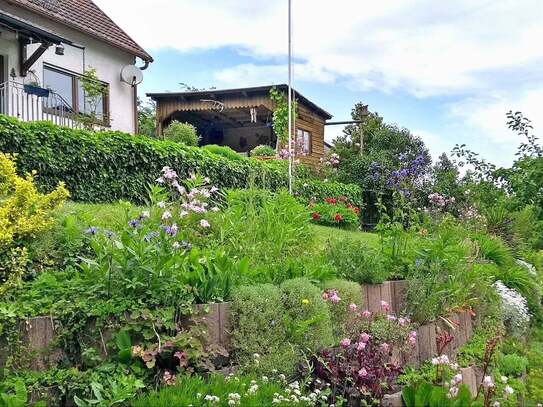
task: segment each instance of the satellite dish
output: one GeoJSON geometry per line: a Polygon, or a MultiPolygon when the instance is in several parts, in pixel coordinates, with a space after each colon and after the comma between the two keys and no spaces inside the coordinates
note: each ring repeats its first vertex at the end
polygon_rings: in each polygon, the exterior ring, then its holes
{"type": "Polygon", "coordinates": [[[120,76],[121,81],[133,86],[139,85],[143,80],[143,73],[139,68],[134,65],[127,65],[122,68],[120,76]]]}

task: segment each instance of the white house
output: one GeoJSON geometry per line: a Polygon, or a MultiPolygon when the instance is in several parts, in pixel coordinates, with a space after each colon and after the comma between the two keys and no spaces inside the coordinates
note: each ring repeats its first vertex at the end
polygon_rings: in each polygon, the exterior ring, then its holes
{"type": "Polygon", "coordinates": [[[106,94],[93,110],[96,114],[99,126],[133,134],[137,132],[137,83],[139,79],[139,71],[134,65],[143,70],[153,61],[152,57],[90,0],[0,0],[0,113],[17,117],[23,120],[50,120],[59,124],[75,127],[78,123],[72,119],[75,115],[88,113],[89,108],[79,79],[86,69],[94,68],[100,81],[106,86],[106,94]]]}

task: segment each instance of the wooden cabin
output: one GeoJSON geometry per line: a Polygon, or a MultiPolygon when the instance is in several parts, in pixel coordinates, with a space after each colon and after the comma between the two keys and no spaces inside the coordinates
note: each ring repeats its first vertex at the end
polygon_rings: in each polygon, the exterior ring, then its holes
{"type": "MultiPolygon", "coordinates": [[[[269,145],[275,148],[277,139],[272,128],[274,105],[270,98],[271,86],[256,87],[222,90],[214,90],[168,93],[147,93],[156,103],[156,114],[158,134],[162,135],[165,128],[174,120],[190,123],[196,127],[201,138],[200,145],[216,144],[230,147],[241,154],[249,154],[252,149],[259,145],[269,145]]],[[[295,136],[298,143],[304,148],[305,155],[300,158],[303,163],[313,166],[317,165],[325,153],[324,142],[324,129],[326,120],[333,118],[330,114],[299,93],[294,92],[297,103],[297,118],[295,122],[295,136]]],[[[276,85],[275,87],[286,95],[288,91],[287,85],[276,85]]]]}

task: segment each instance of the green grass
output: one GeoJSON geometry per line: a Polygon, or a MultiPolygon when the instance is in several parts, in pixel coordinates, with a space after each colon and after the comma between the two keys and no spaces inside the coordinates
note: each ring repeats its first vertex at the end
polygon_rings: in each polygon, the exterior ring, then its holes
{"type": "Polygon", "coordinates": [[[325,247],[330,239],[339,238],[348,238],[359,241],[369,247],[378,249],[380,246],[380,242],[379,235],[375,233],[362,232],[357,230],[350,230],[337,228],[318,225],[312,225],[317,235],[319,246],[325,247]]]}

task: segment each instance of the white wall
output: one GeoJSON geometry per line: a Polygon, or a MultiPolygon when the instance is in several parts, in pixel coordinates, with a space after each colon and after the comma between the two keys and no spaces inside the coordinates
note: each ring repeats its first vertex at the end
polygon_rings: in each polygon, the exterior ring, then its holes
{"type": "MultiPolygon", "coordinates": [[[[50,64],[77,74],[81,74],[90,67],[95,68],[99,79],[109,84],[109,90],[111,129],[127,132],[133,134],[135,130],[135,119],[134,90],[131,86],[120,81],[120,71],[123,66],[134,63],[134,56],[118,48],[110,46],[106,43],[35,14],[7,4],[4,0],[0,0],[0,9],[37,25],[71,41],[78,46],[64,45],[65,51],[63,56],[56,55],[54,46],[50,47],[44,54],[32,67],[42,84],[43,84],[43,63],[50,64]]],[[[0,37],[0,54],[7,56],[8,74],[13,67],[19,76],[19,65],[18,46],[15,36],[4,29],[0,37]]],[[[29,56],[37,45],[27,47],[29,56]]],[[[16,81],[23,82],[23,78],[17,77],[16,81]]]]}

